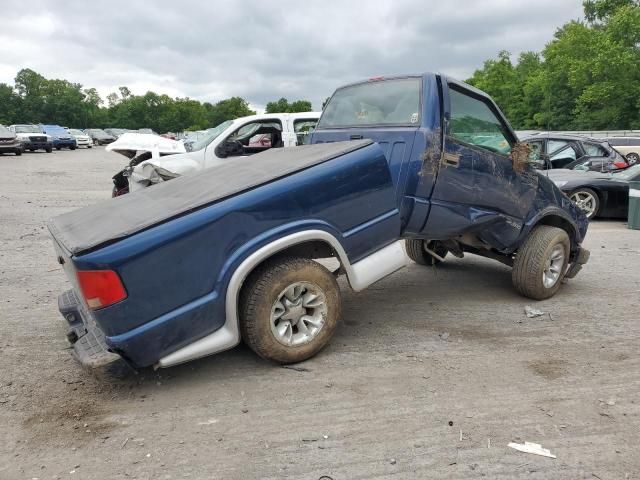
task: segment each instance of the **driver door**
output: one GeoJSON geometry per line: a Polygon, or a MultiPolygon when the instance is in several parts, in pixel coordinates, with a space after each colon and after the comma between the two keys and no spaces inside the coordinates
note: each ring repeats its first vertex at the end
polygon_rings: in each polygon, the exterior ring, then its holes
{"type": "Polygon", "coordinates": [[[511,152],[518,140],[493,101],[479,92],[467,88],[461,84],[451,82],[443,86],[443,102],[445,109],[445,133],[444,150],[432,198],[432,207],[424,234],[429,239],[447,239],[469,232],[477,235],[488,244],[499,250],[507,249],[517,238],[535,197],[538,177],[534,169],[527,164],[516,172],[511,157],[511,152]]]}

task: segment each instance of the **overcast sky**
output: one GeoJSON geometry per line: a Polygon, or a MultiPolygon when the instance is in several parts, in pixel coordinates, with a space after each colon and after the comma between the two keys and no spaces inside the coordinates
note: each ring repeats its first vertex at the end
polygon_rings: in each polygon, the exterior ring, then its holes
{"type": "Polygon", "coordinates": [[[332,1],[246,0],[220,1],[156,0],[152,2],[109,0],[27,1],[2,0],[2,27],[0,31],[0,81],[12,84],[17,70],[28,67],[50,78],[62,78],[98,89],[103,96],[125,84],[137,95],[148,90],[213,102],[232,96],[242,96],[258,108],[279,97],[311,99],[317,109],[337,86],[355,80],[385,74],[438,71],[463,79],[504,48],[516,55],[523,50],[541,50],[562,23],[581,16],[581,0],[483,0],[404,0],[332,1]]]}

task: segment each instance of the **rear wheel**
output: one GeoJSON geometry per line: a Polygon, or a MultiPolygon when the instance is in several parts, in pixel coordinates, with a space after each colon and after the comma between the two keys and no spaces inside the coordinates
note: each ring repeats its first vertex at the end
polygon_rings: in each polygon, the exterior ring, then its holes
{"type": "Polygon", "coordinates": [[[75,150],[76,148],[75,144],[74,146],[73,144],[71,147],[70,145],[70,150],[75,150]]]}
{"type": "Polygon", "coordinates": [[[18,148],[19,149],[16,149],[14,153],[15,153],[16,156],[21,156],[23,152],[22,153],[22,149],[18,148]]]}
{"type": "Polygon", "coordinates": [[[341,297],[339,287],[333,274],[315,261],[304,258],[285,257],[267,263],[251,274],[243,287],[240,297],[240,323],[243,339],[248,346],[261,357],[280,363],[293,363],[305,360],[313,356],[323,348],[334,334],[341,312],[341,297]]]}
{"type": "Polygon", "coordinates": [[[46,147],[45,151],[48,153],[51,153],[53,150],[52,146],[47,146],[49,147],[46,147]]]}
{"type": "Polygon", "coordinates": [[[441,260],[428,253],[425,247],[434,252],[440,257],[444,258],[448,252],[446,248],[436,242],[425,242],[424,240],[414,239],[408,239],[404,241],[407,254],[413,261],[421,265],[432,266],[439,264],[441,260]]]}
{"type": "Polygon", "coordinates": [[[626,159],[630,165],[634,165],[640,161],[640,156],[638,153],[632,152],[626,155],[626,159]]]}
{"type": "Polygon", "coordinates": [[[587,188],[581,188],[575,190],[569,195],[571,200],[578,206],[578,208],[584,212],[588,219],[592,219],[597,215],[600,205],[600,200],[598,195],[594,190],[587,188]]]}
{"type": "Polygon", "coordinates": [[[516,289],[524,296],[537,300],[541,300],[552,297],[559,289],[567,267],[570,251],[570,242],[568,234],[560,228],[542,225],[535,227],[523,244],[517,252],[512,271],[512,282],[516,289]]]}

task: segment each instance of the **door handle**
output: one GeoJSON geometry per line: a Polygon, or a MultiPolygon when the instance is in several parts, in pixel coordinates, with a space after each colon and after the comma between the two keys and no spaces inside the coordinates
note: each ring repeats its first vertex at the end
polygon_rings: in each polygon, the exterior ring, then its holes
{"type": "Polygon", "coordinates": [[[359,140],[363,139],[363,136],[360,134],[353,134],[355,135],[350,135],[350,140],[359,140]]]}
{"type": "Polygon", "coordinates": [[[446,165],[455,167],[459,167],[460,159],[460,154],[444,153],[443,158],[443,163],[446,165]]]}

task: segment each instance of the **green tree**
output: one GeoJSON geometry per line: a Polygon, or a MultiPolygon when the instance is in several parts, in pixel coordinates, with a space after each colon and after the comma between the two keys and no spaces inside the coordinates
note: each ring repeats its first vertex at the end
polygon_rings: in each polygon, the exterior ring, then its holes
{"type": "Polygon", "coordinates": [[[265,113],[286,113],[307,112],[312,111],[312,105],[310,101],[304,100],[297,100],[291,103],[289,103],[287,99],[283,97],[278,100],[274,102],[268,102],[266,105],[265,113]]]}
{"type": "Polygon", "coordinates": [[[212,127],[216,126],[225,121],[245,116],[254,115],[256,112],[250,109],[248,102],[240,97],[233,97],[218,102],[214,105],[204,104],[209,106],[205,107],[207,111],[206,116],[208,125],[212,127]]]}

